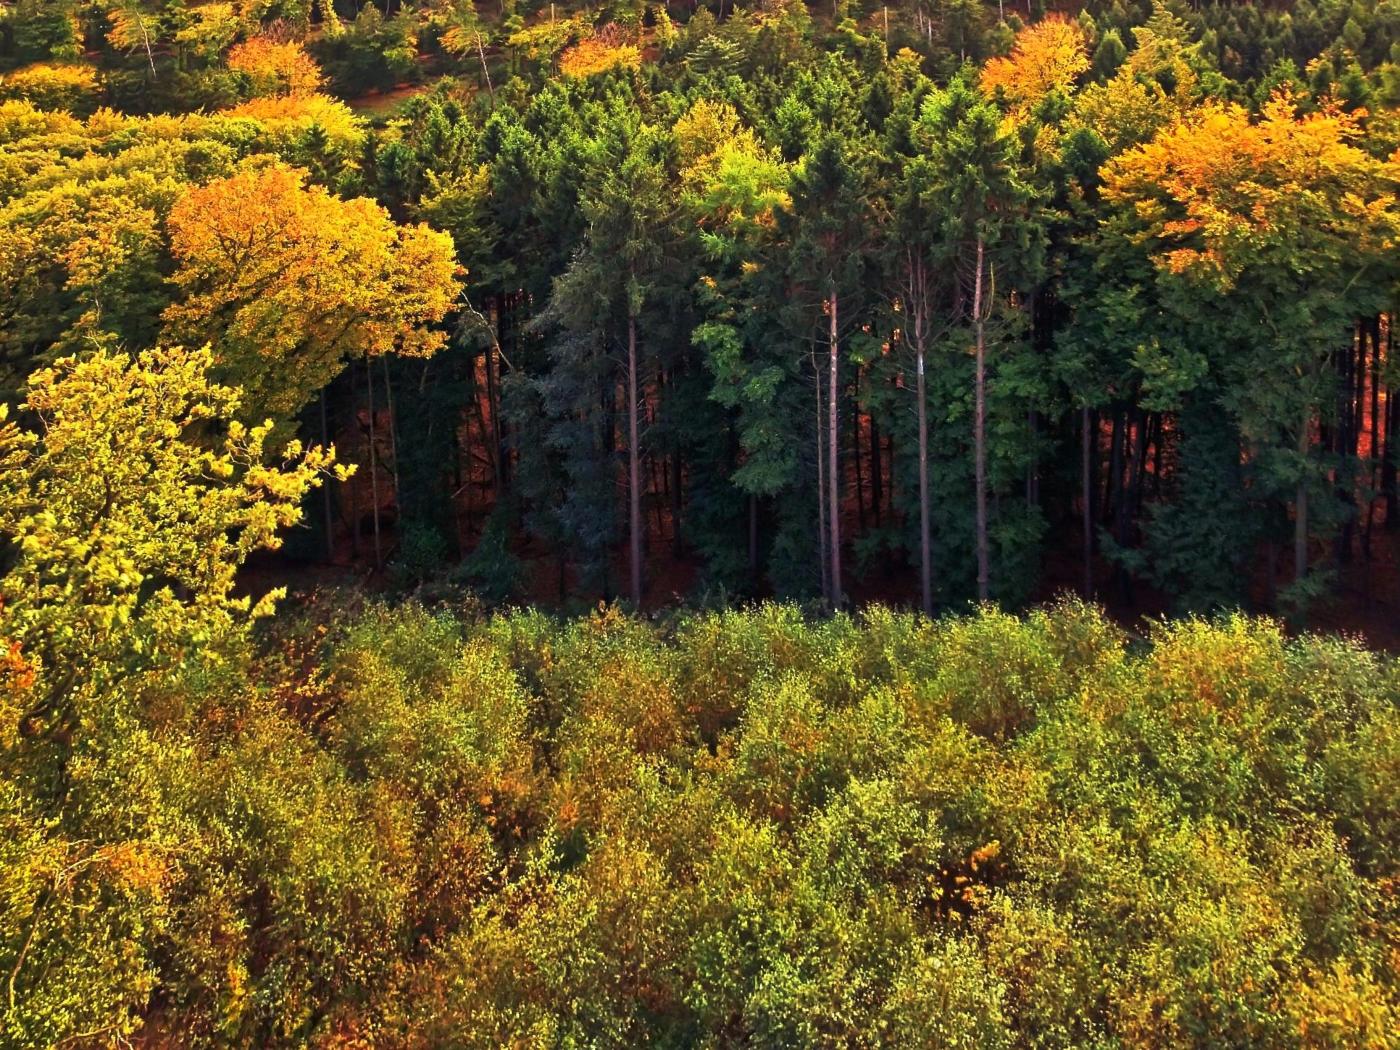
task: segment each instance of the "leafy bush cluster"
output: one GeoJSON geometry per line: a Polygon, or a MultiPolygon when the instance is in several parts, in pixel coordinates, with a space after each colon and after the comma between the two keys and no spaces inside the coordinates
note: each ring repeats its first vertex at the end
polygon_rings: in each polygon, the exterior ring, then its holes
{"type": "Polygon", "coordinates": [[[1339,638],[1288,639],[1266,620],[1180,621],[1135,644],[1091,607],[1067,602],[1020,619],[991,611],[937,621],[881,609],[815,623],[781,604],[644,623],[607,607],[578,620],[367,605],[322,595],[219,662],[198,661],[148,681],[71,760],[63,808],[12,740],[0,785],[0,969],[12,976],[1,1012],[7,1045],[48,1046],[87,1032],[163,1034],[183,1045],[497,1046],[1390,1047],[1399,1023],[1400,666],[1339,638]]]}

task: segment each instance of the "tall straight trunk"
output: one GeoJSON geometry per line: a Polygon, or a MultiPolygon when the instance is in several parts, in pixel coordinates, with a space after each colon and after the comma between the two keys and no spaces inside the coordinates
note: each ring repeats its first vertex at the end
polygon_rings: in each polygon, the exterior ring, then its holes
{"type": "Polygon", "coordinates": [[[859,403],[857,401],[852,414],[851,449],[855,474],[855,490],[857,498],[858,522],[859,531],[863,533],[867,525],[864,489],[865,489],[864,468],[862,461],[862,449],[861,424],[859,403]]]}
{"type": "Polygon", "coordinates": [[[882,440],[874,412],[869,415],[870,449],[871,501],[875,526],[880,528],[882,516],[883,488],[882,440]]]}
{"type": "Polygon", "coordinates": [[[1296,447],[1302,462],[1302,473],[1297,485],[1295,500],[1294,571],[1295,581],[1301,581],[1306,577],[1308,566],[1308,499],[1306,469],[1306,463],[1309,450],[1309,441],[1310,415],[1306,414],[1302,420],[1296,447]]]}
{"type": "Polygon", "coordinates": [[[921,316],[916,322],[916,342],[917,346],[916,381],[918,443],[918,474],[920,521],[921,597],[924,614],[932,616],[933,611],[932,566],[929,490],[928,425],[927,418],[924,335],[921,316]]]}
{"type": "MultiPolygon", "coordinates": [[[[1384,397],[1382,447],[1380,470],[1380,487],[1383,497],[1386,531],[1393,531],[1400,527],[1400,514],[1397,505],[1397,459],[1399,458],[1393,437],[1397,420],[1397,407],[1393,388],[1388,382],[1384,397]]],[[[1384,356],[1387,369],[1392,367],[1394,348],[1394,334],[1395,314],[1387,316],[1384,356]]]]}
{"type": "Polygon", "coordinates": [[[841,556],[841,537],[839,515],[840,478],[838,449],[839,445],[839,403],[838,392],[839,370],[838,315],[838,295],[833,283],[830,300],[828,437],[829,451],[828,477],[829,493],[828,499],[831,571],[831,603],[833,607],[840,607],[842,593],[841,556]]]}
{"type": "Polygon", "coordinates": [[[374,387],[372,358],[367,354],[365,360],[366,366],[369,426],[369,447],[374,557],[376,571],[382,569],[382,551],[380,521],[380,503],[379,494],[374,387]]]}
{"type": "Polygon", "coordinates": [[[628,316],[628,361],[627,368],[629,448],[628,452],[629,472],[629,513],[631,596],[634,607],[640,608],[642,597],[642,530],[640,478],[636,328],[635,316],[628,316]]]}
{"type": "MultiPolygon", "coordinates": [[[[333,511],[330,484],[323,482],[322,489],[325,530],[326,556],[328,562],[333,562],[335,553],[333,511]]],[[[330,446],[326,389],[320,390],[320,419],[321,441],[323,449],[330,446]]]]}
{"type": "Polygon", "coordinates": [[[1103,522],[1106,526],[1112,523],[1114,514],[1121,496],[1125,434],[1125,418],[1122,412],[1115,410],[1112,419],[1108,476],[1105,480],[1105,494],[1102,506],[1103,522]]]}
{"type": "Polygon", "coordinates": [[[389,415],[389,449],[392,462],[391,481],[396,516],[400,511],[401,503],[396,422],[391,375],[387,356],[381,355],[384,376],[386,405],[389,415]]]}
{"type": "Polygon", "coordinates": [[[1081,519],[1083,535],[1083,595],[1086,600],[1091,600],[1093,596],[1093,503],[1094,487],[1092,482],[1091,429],[1091,412],[1087,404],[1081,408],[1081,470],[1082,498],[1081,519]]]}
{"type": "Polygon", "coordinates": [[[977,576],[978,598],[985,603],[990,597],[989,545],[987,503],[986,416],[985,325],[983,314],[983,277],[985,246],[983,238],[979,236],[976,249],[976,269],[973,306],[976,338],[974,442],[975,448],[976,535],[977,576]]]}
{"type": "MultiPolygon", "coordinates": [[[[916,363],[916,400],[921,606],[925,615],[933,615],[933,564],[931,544],[928,427],[926,373],[926,359],[928,335],[929,293],[925,258],[919,253],[910,249],[906,257],[907,292],[912,337],[916,363]]],[[[892,468],[891,473],[892,485],[894,472],[892,468]]]]}
{"type": "Polygon", "coordinates": [[[814,359],[814,367],[816,402],[816,453],[818,506],[817,527],[819,542],[819,560],[821,576],[821,589],[823,600],[829,602],[831,598],[830,573],[830,563],[827,551],[827,528],[825,466],[823,403],[821,376],[814,359]]]}

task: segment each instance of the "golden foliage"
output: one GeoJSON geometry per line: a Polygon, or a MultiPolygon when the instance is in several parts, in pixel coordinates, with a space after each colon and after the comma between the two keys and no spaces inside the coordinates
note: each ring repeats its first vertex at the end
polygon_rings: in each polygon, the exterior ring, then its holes
{"type": "Polygon", "coordinates": [[[391,352],[428,357],[444,344],[444,333],[423,326],[443,319],[459,290],[451,237],[422,226],[397,226],[380,206],[365,198],[341,200],[319,186],[308,186],[302,170],[274,163],[260,167],[247,166],[232,176],[189,190],[171,211],[168,225],[177,266],[173,279],[185,296],[164,314],[173,341],[209,340],[223,365],[250,391],[249,402],[274,415],[290,416],[342,369],[346,357],[391,352]]]}
{"type": "Polygon", "coordinates": [[[1331,106],[1299,116],[1291,97],[1280,93],[1268,102],[1256,122],[1240,106],[1213,102],[1175,121],[1151,141],[1114,159],[1105,168],[1105,195],[1111,200],[1130,204],[1145,225],[1144,240],[1155,240],[1160,264],[1177,273],[1194,271],[1230,286],[1247,263],[1272,244],[1287,248],[1291,265],[1302,266],[1310,244],[1325,252],[1361,251],[1365,242],[1393,236],[1394,164],[1378,161],[1355,143],[1360,133],[1358,117],[1331,106]]]}
{"type": "Polygon", "coordinates": [[[235,46],[229,51],[228,64],[230,69],[244,73],[252,83],[255,93],[262,95],[280,95],[303,96],[315,93],[324,81],[321,70],[299,42],[289,41],[283,42],[258,35],[235,46]]]}
{"type": "Polygon", "coordinates": [[[226,116],[252,119],[262,125],[269,138],[276,146],[293,147],[312,128],[319,128],[331,143],[343,152],[348,152],[358,147],[365,135],[364,124],[345,103],[323,94],[286,95],[256,98],[221,113],[226,116]]]}
{"type": "Polygon", "coordinates": [[[993,58],[985,64],[981,77],[981,88],[990,95],[1002,91],[1017,109],[1027,109],[1054,90],[1067,90],[1078,76],[1090,67],[1083,31],[1078,25],[1059,16],[1050,16],[1018,33],[1011,56],[993,58]]]}
{"type": "Polygon", "coordinates": [[[588,36],[563,52],[559,60],[560,73],[570,77],[583,78],[621,68],[639,68],[642,54],[636,44],[626,41],[621,27],[612,22],[594,35],[588,36]]]}
{"type": "Polygon", "coordinates": [[[94,100],[98,90],[97,72],[90,66],[73,63],[35,63],[0,76],[0,100],[24,100],[40,108],[60,110],[75,110],[94,100]]]}

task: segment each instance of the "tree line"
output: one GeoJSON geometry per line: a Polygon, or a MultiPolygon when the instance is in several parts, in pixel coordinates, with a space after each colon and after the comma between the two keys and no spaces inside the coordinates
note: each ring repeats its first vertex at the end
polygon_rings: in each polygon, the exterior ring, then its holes
{"type": "Polygon", "coordinates": [[[353,87],[332,56],[348,32],[330,7],[265,12],[262,21],[185,25],[168,9],[132,9],[154,48],[119,47],[120,13],[74,8],[63,23],[80,41],[105,40],[96,69],[60,62],[78,46],[36,12],[10,25],[7,53],[46,59],[5,74],[5,271],[12,293],[0,316],[7,384],[17,404],[30,370],[88,346],[210,345],[218,379],[244,388],[247,418],[341,444],[360,474],[323,492],[303,552],[360,559],[410,582],[455,573],[502,598],[526,592],[524,541],[555,564],[559,595],[618,595],[640,604],[669,559],[695,565],[696,589],[844,602],[869,581],[917,575],[902,597],[931,612],[972,598],[1017,604],[1035,593],[1046,559],[1076,548],[1085,593],[1123,593],[1144,580],[1186,609],[1254,604],[1295,614],[1327,591],[1340,565],[1373,555],[1375,527],[1396,525],[1390,315],[1393,298],[1395,24],[1388,5],[1085,5],[1074,17],[943,2],[894,11],[773,3],[674,20],[665,7],[484,16],[465,6],[417,11],[417,52],[463,69],[371,127],[326,89],[353,87]],[[184,83],[200,111],[143,118],[95,107],[121,98],[135,62],[154,101],[184,83]]]}

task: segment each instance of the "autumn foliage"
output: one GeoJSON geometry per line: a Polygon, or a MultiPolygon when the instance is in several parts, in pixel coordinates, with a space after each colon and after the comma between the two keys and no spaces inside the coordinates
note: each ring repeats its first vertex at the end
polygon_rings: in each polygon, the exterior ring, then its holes
{"type": "Polygon", "coordinates": [[[1032,106],[1051,91],[1068,89],[1090,66],[1083,32],[1077,24],[1059,16],[1052,16],[1027,27],[1017,35],[1012,53],[1007,57],[991,58],[982,69],[980,84],[987,93],[1003,92],[1015,107],[1022,109],[1032,106]]]}
{"type": "Polygon", "coordinates": [[[278,40],[262,36],[256,36],[234,46],[228,53],[228,67],[247,76],[255,94],[303,96],[315,93],[321,87],[323,79],[320,69],[300,42],[278,40]]]}
{"type": "Polygon", "coordinates": [[[425,326],[444,317],[460,287],[450,237],[422,226],[397,226],[380,206],[364,198],[343,200],[306,181],[305,172],[277,163],[249,167],[186,193],[170,212],[171,248],[178,265],[173,278],[185,295],[164,314],[170,338],[186,342],[211,341],[221,366],[255,396],[261,411],[284,415],[296,411],[353,357],[393,352],[428,357],[443,345],[445,333],[425,326]]]}
{"type": "Polygon", "coordinates": [[[1361,114],[1348,113],[1333,105],[1300,115],[1294,100],[1282,92],[1266,103],[1257,121],[1238,105],[1210,103],[1178,120],[1149,142],[1114,159],[1105,170],[1107,197],[1132,204],[1162,264],[1174,271],[1207,270],[1228,285],[1254,261],[1273,249],[1297,261],[1311,248],[1327,252],[1335,265],[1343,254],[1385,250],[1394,235],[1394,190],[1400,170],[1361,148],[1361,114]]]}

